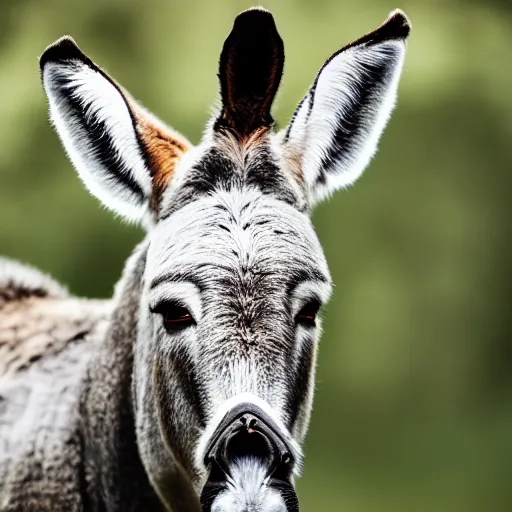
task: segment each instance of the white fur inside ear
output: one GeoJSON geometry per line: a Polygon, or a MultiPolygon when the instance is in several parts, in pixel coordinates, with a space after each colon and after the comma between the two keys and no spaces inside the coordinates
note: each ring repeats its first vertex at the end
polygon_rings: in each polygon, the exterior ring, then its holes
{"type": "Polygon", "coordinates": [[[391,40],[371,46],[356,46],[343,51],[333,57],[320,72],[314,92],[310,92],[297,112],[291,126],[288,143],[295,144],[303,153],[302,165],[305,181],[311,188],[314,204],[338,189],[347,187],[358,179],[377,150],[378,142],[393,110],[405,52],[405,43],[401,40],[391,40]],[[365,87],[372,87],[370,70],[383,69],[379,84],[369,96],[365,97],[365,87]],[[341,132],[344,138],[350,138],[350,144],[333,152],[332,148],[340,143],[335,137],[341,132]],[[346,120],[357,119],[356,126],[346,120]],[[312,93],[314,101],[310,105],[312,93]]]}
{"type": "Polygon", "coordinates": [[[104,205],[129,220],[136,221],[142,218],[147,209],[147,202],[151,189],[151,179],[140,149],[133,121],[125,99],[118,89],[99,72],[78,61],[69,61],[62,64],[49,62],[44,66],[43,78],[45,89],[49,99],[51,119],[60,137],[68,155],[82,180],[91,193],[101,200],[104,205]],[[86,129],[95,123],[102,128],[95,131],[86,129]]]}

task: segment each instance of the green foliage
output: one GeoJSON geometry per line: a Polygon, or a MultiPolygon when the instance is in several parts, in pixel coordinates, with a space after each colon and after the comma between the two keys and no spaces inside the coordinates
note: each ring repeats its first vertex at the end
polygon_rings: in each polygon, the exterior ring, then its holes
{"type": "MultiPolygon", "coordinates": [[[[413,27],[396,111],[383,138],[380,153],[357,185],[318,208],[314,218],[336,283],[334,298],[326,309],[314,413],[307,445],[304,478],[298,482],[303,511],[506,512],[512,508],[512,366],[511,323],[512,279],[510,213],[512,110],[512,7],[509,2],[404,0],[401,5],[374,0],[343,2],[331,0],[268,0],[265,5],[274,12],[287,49],[285,76],[274,115],[283,126],[324,60],[337,48],[378,25],[392,8],[402,7],[410,17],[413,27]]],[[[139,230],[116,221],[84,191],[48,122],[45,98],[40,85],[37,59],[47,44],[66,33],[72,34],[85,51],[148,107],[197,143],[217,93],[216,68],[221,45],[237,12],[251,5],[248,1],[92,0],[0,0],[0,252],[40,267],[66,283],[79,295],[108,296],[132,247],[143,236],[139,230]]]]}

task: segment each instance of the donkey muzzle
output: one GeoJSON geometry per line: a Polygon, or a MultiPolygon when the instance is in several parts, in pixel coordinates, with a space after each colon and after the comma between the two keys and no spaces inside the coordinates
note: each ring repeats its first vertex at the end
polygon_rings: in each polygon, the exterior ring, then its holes
{"type": "Polygon", "coordinates": [[[298,512],[298,500],[292,481],[292,473],[295,462],[292,448],[286,434],[282,432],[273,420],[261,408],[251,403],[241,403],[226,413],[208,442],[205,452],[204,463],[209,472],[207,481],[201,493],[201,502],[204,512],[223,512],[251,510],[265,512],[298,512]]]}

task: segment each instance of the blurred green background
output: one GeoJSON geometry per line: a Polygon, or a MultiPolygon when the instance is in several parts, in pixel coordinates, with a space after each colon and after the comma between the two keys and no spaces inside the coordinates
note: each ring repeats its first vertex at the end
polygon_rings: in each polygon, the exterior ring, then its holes
{"type": "MultiPolygon", "coordinates": [[[[273,11],[287,50],[285,73],[274,115],[283,127],[325,59],[342,45],[376,27],[396,6],[405,10],[413,25],[397,108],[382,140],[378,155],[358,184],[317,209],[314,219],[336,282],[335,295],[326,310],[320,353],[316,400],[307,444],[304,477],[298,482],[302,510],[314,512],[450,511],[457,512],[512,511],[512,277],[510,213],[512,174],[512,2],[494,0],[392,1],[373,0],[269,0],[263,5],[273,11]]],[[[246,1],[102,0],[0,0],[0,252],[40,267],[66,283],[76,294],[108,297],[126,258],[142,232],[113,218],[83,189],[47,120],[46,102],[40,85],[37,58],[48,43],[69,32],[85,51],[148,107],[197,143],[217,94],[217,58],[236,13],[252,4],[246,1]]]]}

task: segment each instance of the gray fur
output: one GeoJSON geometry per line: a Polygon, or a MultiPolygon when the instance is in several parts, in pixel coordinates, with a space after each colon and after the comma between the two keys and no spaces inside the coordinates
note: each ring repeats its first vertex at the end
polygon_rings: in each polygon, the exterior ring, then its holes
{"type": "Polygon", "coordinates": [[[10,300],[0,308],[0,511],[57,510],[82,510],[82,461],[78,403],[86,368],[95,346],[102,342],[111,308],[109,301],[91,301],[69,297],[54,281],[30,268],[4,261],[0,270],[0,295],[7,295],[4,291],[9,290],[10,300]],[[32,287],[26,280],[28,276],[33,279],[32,287]]]}

